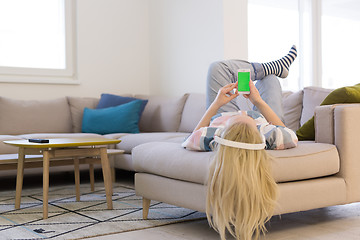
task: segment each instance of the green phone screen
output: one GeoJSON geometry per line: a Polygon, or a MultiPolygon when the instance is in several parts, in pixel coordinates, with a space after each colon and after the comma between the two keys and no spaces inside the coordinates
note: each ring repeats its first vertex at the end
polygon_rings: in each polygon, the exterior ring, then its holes
{"type": "Polygon", "coordinates": [[[249,92],[250,90],[249,84],[250,78],[250,72],[238,72],[238,91],[243,92],[249,92]]]}

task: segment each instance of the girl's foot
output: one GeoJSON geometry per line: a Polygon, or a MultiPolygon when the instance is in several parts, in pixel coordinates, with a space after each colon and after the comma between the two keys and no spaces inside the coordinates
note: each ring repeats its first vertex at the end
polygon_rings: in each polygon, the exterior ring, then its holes
{"type": "Polygon", "coordinates": [[[287,55],[286,55],[282,58],[278,60],[266,63],[261,63],[265,73],[265,76],[273,74],[281,78],[285,78],[288,76],[289,70],[290,65],[291,65],[297,56],[297,50],[295,45],[294,44],[287,55]]]}

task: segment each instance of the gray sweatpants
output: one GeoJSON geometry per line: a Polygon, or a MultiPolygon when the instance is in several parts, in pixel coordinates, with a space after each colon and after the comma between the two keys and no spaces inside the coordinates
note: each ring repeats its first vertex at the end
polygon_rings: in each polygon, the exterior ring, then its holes
{"type": "MultiPolygon", "coordinates": [[[[237,69],[250,69],[251,73],[251,80],[256,82],[255,86],[256,86],[262,98],[273,110],[284,123],[284,118],[282,100],[282,89],[278,78],[274,75],[269,75],[265,76],[262,66],[258,63],[251,63],[241,60],[226,60],[215,62],[210,65],[207,78],[207,84],[206,103],[208,108],[215,99],[220,88],[230,83],[233,83],[237,81],[237,69]]],[[[219,109],[218,113],[225,112],[236,111],[241,110],[235,100],[235,99],[230,102],[219,109]]],[[[253,110],[257,111],[255,106],[253,110]]]]}

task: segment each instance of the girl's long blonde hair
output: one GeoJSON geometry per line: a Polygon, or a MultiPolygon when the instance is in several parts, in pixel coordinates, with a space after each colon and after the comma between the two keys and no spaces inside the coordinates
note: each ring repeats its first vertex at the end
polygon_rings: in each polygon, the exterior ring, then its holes
{"type": "MultiPolygon", "coordinates": [[[[226,229],[237,239],[252,239],[252,235],[257,239],[261,233],[266,233],[265,223],[270,219],[273,213],[277,195],[277,186],[272,176],[270,161],[270,157],[265,150],[250,150],[231,147],[217,144],[214,160],[211,165],[208,184],[206,214],[210,224],[220,235],[222,240],[225,239],[226,229]]],[[[224,129],[221,137],[229,140],[248,143],[261,143],[262,141],[260,134],[256,128],[243,122],[238,122],[224,129]]]]}

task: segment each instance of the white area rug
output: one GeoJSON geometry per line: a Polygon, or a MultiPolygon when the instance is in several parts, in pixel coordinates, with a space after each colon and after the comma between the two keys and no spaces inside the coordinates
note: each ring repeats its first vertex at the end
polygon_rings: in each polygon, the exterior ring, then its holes
{"type": "Polygon", "coordinates": [[[42,188],[30,189],[23,190],[22,195],[21,207],[18,211],[14,209],[15,195],[15,191],[0,192],[0,239],[77,239],[143,229],[179,222],[205,218],[205,214],[191,210],[153,201],[152,200],[148,220],[142,220],[142,199],[135,195],[134,189],[115,183],[114,182],[113,206],[113,210],[107,210],[106,203],[105,193],[102,183],[96,184],[95,192],[90,192],[90,184],[81,184],[81,201],[76,203],[75,196],[75,185],[49,187],[49,215],[48,219],[42,220],[42,188]]]}

